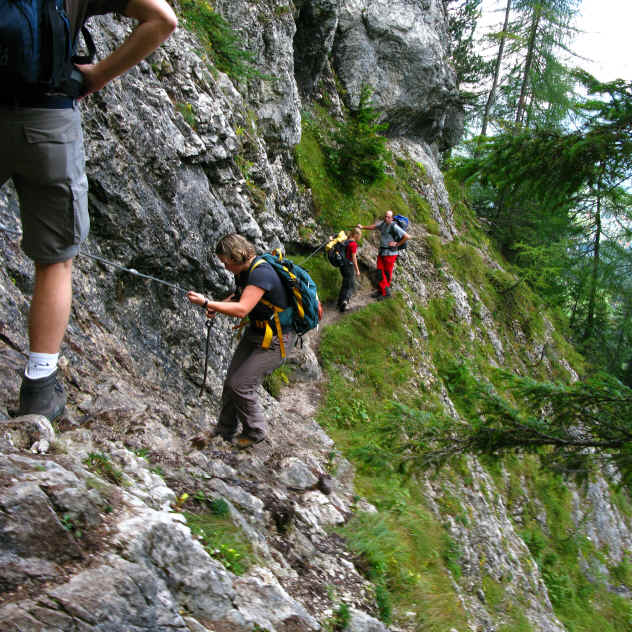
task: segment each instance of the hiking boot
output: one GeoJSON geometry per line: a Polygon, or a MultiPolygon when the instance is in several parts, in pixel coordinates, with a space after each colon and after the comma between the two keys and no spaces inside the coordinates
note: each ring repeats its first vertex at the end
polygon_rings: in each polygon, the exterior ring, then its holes
{"type": "Polygon", "coordinates": [[[243,434],[238,435],[233,444],[239,449],[246,449],[261,442],[265,440],[265,435],[257,438],[241,433],[243,434]]]}
{"type": "Polygon", "coordinates": [[[317,484],[317,488],[325,495],[330,495],[333,490],[333,481],[331,476],[327,474],[321,474],[317,484]]]}
{"type": "Polygon", "coordinates": [[[214,438],[218,436],[228,442],[232,441],[232,436],[227,437],[222,434],[216,426],[210,430],[206,432],[202,433],[191,438],[191,442],[192,446],[198,450],[204,449],[214,438]]]}
{"type": "Polygon", "coordinates": [[[51,375],[44,378],[36,379],[31,379],[24,376],[20,390],[19,401],[19,408],[16,413],[16,417],[31,414],[37,414],[45,416],[51,422],[58,418],[64,412],[66,401],[66,396],[63,386],[57,379],[57,369],[51,375]]]}

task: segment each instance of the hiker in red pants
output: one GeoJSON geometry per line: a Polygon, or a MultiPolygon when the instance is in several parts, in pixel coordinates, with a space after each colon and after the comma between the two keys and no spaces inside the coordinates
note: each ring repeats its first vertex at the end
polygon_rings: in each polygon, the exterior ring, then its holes
{"type": "Polygon", "coordinates": [[[358,224],[358,228],[369,230],[380,230],[380,245],[378,253],[376,268],[381,272],[381,276],[378,287],[373,297],[382,300],[391,296],[390,286],[391,286],[393,271],[398,254],[398,248],[402,245],[409,239],[409,235],[393,221],[393,211],[388,210],[382,220],[366,226],[358,224]]]}

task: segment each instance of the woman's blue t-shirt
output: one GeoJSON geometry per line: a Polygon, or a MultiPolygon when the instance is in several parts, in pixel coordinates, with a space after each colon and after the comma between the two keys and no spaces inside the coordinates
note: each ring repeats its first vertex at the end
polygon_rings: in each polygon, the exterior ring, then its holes
{"type": "MultiPolygon", "coordinates": [[[[275,305],[282,308],[290,307],[290,303],[286,289],[278,274],[270,264],[264,261],[252,270],[241,272],[236,278],[236,282],[237,288],[241,291],[248,285],[253,285],[264,290],[264,294],[262,298],[275,305]]],[[[270,319],[274,311],[259,301],[251,311],[249,315],[251,322],[255,320],[262,321],[270,319]]]]}

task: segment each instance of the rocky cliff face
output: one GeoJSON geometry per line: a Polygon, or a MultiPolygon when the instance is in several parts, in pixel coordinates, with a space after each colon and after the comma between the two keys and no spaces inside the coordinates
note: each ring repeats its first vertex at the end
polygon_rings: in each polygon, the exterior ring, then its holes
{"type": "MultiPolygon", "coordinates": [[[[374,588],[359,570],[344,541],[329,530],[359,511],[376,511],[353,491],[353,469],[314,420],[321,375],[315,350],[317,333],[300,356],[299,385],[278,400],[261,390],[271,428],[269,442],[244,455],[219,442],[202,451],[192,450],[189,438],[214,423],[222,380],[234,341],[231,323],[218,319],[211,332],[207,391],[198,398],[204,361],[204,317],[185,300],[182,290],[194,289],[218,296],[228,293],[232,280],[211,254],[217,238],[229,231],[240,231],[262,249],[288,244],[306,251],[315,248],[324,236],[314,217],[311,193],[298,183],[293,151],[301,136],[301,106],[327,92],[353,107],[365,82],[374,87],[374,103],[389,123],[392,151],[423,165],[428,178],[421,184],[442,241],[450,242],[459,235],[436,159],[438,151],[455,143],[462,121],[454,75],[448,64],[444,14],[439,0],[266,2],[217,2],[217,8],[238,30],[263,76],[238,86],[208,64],[195,37],[182,24],[178,32],[147,61],[82,104],[90,186],[91,235],[76,263],[73,312],[60,363],[70,402],[67,414],[54,429],[37,418],[10,420],[27,349],[26,320],[32,285],[32,264],[21,254],[17,236],[1,230],[0,377],[0,486],[0,628],[9,630],[294,631],[333,629],[337,602],[350,605],[348,628],[355,631],[416,630],[404,617],[389,629],[377,619],[374,588]],[[193,502],[214,509],[221,498],[236,530],[247,536],[255,563],[239,576],[232,554],[209,548],[198,530],[194,536],[182,515],[193,502]],[[170,286],[134,276],[89,254],[160,279],[170,286]]],[[[467,526],[444,515],[449,533],[463,543],[463,578],[453,586],[467,612],[471,629],[495,630],[498,622],[479,593],[483,574],[491,574],[522,599],[532,630],[561,630],[538,570],[515,527],[516,510],[478,464],[472,463],[473,483],[455,482],[453,490],[472,517],[467,526]]],[[[474,288],[463,288],[456,279],[431,273],[422,231],[416,233],[402,277],[407,301],[424,301],[434,294],[452,295],[462,320],[471,324],[472,336],[489,336],[499,364],[511,351],[474,288]],[[485,333],[470,319],[473,307],[484,316],[485,333]]],[[[600,482],[576,494],[575,519],[620,563],[632,542],[629,521],[610,501],[600,482]]],[[[102,55],[124,38],[131,25],[121,18],[101,18],[93,29],[102,55]]],[[[17,198],[8,184],[0,193],[0,225],[19,231],[17,198]]],[[[444,491],[430,480],[422,482],[438,516],[444,491]]],[[[421,350],[414,360],[421,379],[438,386],[421,350]]],[[[372,264],[374,252],[367,246],[362,257],[367,270],[372,264]]],[[[447,392],[440,393],[447,408],[452,407],[447,392]]]]}

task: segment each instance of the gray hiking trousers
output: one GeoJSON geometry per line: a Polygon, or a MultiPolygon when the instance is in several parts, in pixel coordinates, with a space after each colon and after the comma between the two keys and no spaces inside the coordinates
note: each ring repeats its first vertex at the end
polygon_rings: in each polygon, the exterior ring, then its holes
{"type": "Polygon", "coordinates": [[[0,106],[0,187],[11,177],[19,196],[23,235],[22,247],[26,255],[39,264],[53,264],[71,259],[76,255],[89,230],[88,191],[80,113],[77,107],[57,109],[53,108],[13,108],[0,106]]]}
{"type": "MultiPolygon", "coordinates": [[[[283,363],[280,351],[278,337],[274,337],[268,350],[261,348],[262,333],[248,329],[238,345],[230,364],[224,383],[222,397],[222,406],[217,425],[217,429],[224,438],[229,440],[236,434],[239,421],[242,425],[242,433],[256,441],[265,437],[267,427],[257,395],[257,390],[265,376],[273,371],[283,363]]],[[[286,355],[291,351],[295,341],[295,333],[289,332],[283,335],[286,355]]]]}

